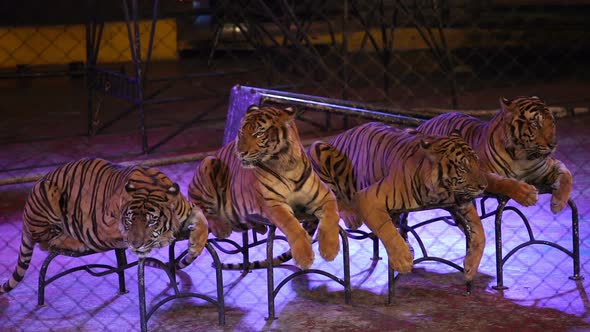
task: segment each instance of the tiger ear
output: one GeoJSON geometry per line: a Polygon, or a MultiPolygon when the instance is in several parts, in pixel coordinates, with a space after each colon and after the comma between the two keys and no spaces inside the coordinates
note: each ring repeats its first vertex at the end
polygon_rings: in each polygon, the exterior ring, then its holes
{"type": "Polygon", "coordinates": [[[125,188],[126,192],[132,192],[136,190],[136,187],[129,181],[127,181],[126,185],[125,183],[125,188]]]}
{"type": "Polygon", "coordinates": [[[438,156],[433,147],[433,142],[427,139],[421,138],[420,141],[420,146],[423,150],[423,152],[426,158],[433,163],[437,163],[440,161],[438,156]]]}
{"type": "Polygon", "coordinates": [[[296,114],[296,110],[292,107],[287,107],[282,109],[283,112],[282,113],[279,117],[281,121],[281,122],[286,123],[291,121],[295,119],[296,114]]]}
{"type": "Polygon", "coordinates": [[[432,144],[431,142],[422,138],[421,140],[420,138],[420,145],[423,149],[428,150],[429,150],[432,144]]]}
{"type": "Polygon", "coordinates": [[[179,193],[179,185],[177,183],[173,183],[173,185],[172,186],[168,188],[167,192],[175,196],[179,193]]]}
{"type": "Polygon", "coordinates": [[[462,134],[460,130],[456,128],[451,131],[450,136],[452,136],[462,138],[462,134]]]}
{"type": "Polygon", "coordinates": [[[500,97],[499,99],[501,110],[501,111],[506,112],[511,112],[513,108],[512,101],[504,97],[500,97]]]}
{"type": "Polygon", "coordinates": [[[254,111],[258,110],[260,108],[256,105],[251,105],[247,108],[246,113],[247,114],[254,111]]]}

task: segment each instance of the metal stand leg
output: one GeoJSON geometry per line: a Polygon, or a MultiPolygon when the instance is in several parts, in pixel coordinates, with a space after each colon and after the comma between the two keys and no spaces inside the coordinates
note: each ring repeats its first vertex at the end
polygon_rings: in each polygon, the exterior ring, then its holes
{"type": "Polygon", "coordinates": [[[168,267],[170,274],[171,279],[176,283],[176,267],[175,252],[174,250],[176,241],[171,241],[173,242],[169,245],[168,252],[169,259],[168,260],[168,267]]]}
{"type": "Polygon", "coordinates": [[[210,254],[213,260],[214,265],[216,272],[217,301],[218,311],[218,321],[220,326],[225,326],[225,312],[224,301],[223,282],[223,278],[220,259],[218,255],[214,249],[208,241],[206,247],[210,254]]]}
{"type": "Polygon", "coordinates": [[[117,262],[117,267],[122,269],[118,273],[117,271],[118,276],[119,286],[119,294],[123,294],[128,293],[128,290],[126,290],[125,280],[125,276],[123,267],[128,265],[127,260],[126,254],[125,253],[125,249],[115,249],[115,253],[117,262]]]}
{"type": "Polygon", "coordinates": [[[496,211],[495,220],[495,235],[496,257],[496,272],[497,282],[496,286],[492,286],[493,289],[499,290],[503,290],[508,288],[503,285],[503,264],[502,241],[502,235],[501,230],[502,216],[504,208],[508,201],[507,199],[498,199],[498,206],[496,211]]]}
{"type": "Polygon", "coordinates": [[[249,232],[246,231],[242,232],[242,244],[241,251],[243,258],[244,273],[250,271],[249,249],[249,242],[248,233],[249,232]]]}
{"type": "Polygon", "coordinates": [[[46,275],[48,267],[51,261],[57,256],[58,256],[58,253],[52,251],[44,261],[40,270],[38,282],[38,306],[43,306],[45,305],[44,300],[44,294],[46,283],[46,275]]]}
{"type": "Polygon", "coordinates": [[[387,304],[392,306],[395,296],[395,285],[396,281],[395,277],[395,273],[391,266],[388,259],[388,300],[387,304]]]}
{"type": "Polygon", "coordinates": [[[379,239],[373,234],[371,234],[371,238],[373,243],[373,255],[371,259],[375,261],[377,260],[381,260],[381,258],[379,255],[379,239]]]}
{"type": "MultiPolygon", "coordinates": [[[[268,311],[269,315],[264,319],[269,320],[274,320],[278,318],[275,315],[274,296],[275,298],[274,289],[274,277],[273,264],[267,264],[267,289],[268,307],[268,311]]],[[[273,256],[273,244],[275,236],[276,227],[272,225],[269,229],[269,233],[267,239],[267,258],[268,262],[272,262],[273,256]]]]}
{"type": "Polygon", "coordinates": [[[138,258],[138,284],[139,304],[140,326],[142,332],[147,332],[147,324],[146,305],[145,282],[145,258],[138,258]]]}
{"type": "Polygon", "coordinates": [[[568,203],[572,211],[572,241],[573,249],[572,247],[573,259],[573,276],[568,277],[572,280],[582,280],[585,278],[580,275],[580,250],[579,227],[579,219],[577,206],[573,200],[569,198],[568,203]]]}
{"type": "Polygon", "coordinates": [[[351,300],[351,290],[350,271],[349,246],[348,237],[345,231],[341,228],[339,228],[339,232],[342,240],[343,256],[344,281],[345,299],[345,304],[350,304],[351,300]]]}

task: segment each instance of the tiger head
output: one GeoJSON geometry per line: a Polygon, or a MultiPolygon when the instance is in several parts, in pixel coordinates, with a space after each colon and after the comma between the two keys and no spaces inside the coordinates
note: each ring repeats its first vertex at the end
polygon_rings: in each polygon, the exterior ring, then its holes
{"type": "Polygon", "coordinates": [[[275,160],[290,150],[292,144],[288,130],[297,130],[292,123],[295,113],[292,108],[260,107],[254,105],[249,107],[241,123],[241,126],[237,137],[236,152],[242,166],[248,168],[253,168],[258,164],[267,162],[270,160],[275,160]]]}
{"type": "Polygon", "coordinates": [[[174,234],[180,226],[176,212],[176,208],[180,206],[183,197],[177,183],[173,183],[166,175],[152,168],[138,168],[130,174],[125,186],[124,200],[121,206],[121,214],[123,230],[129,248],[139,257],[144,257],[154,248],[159,248],[169,244],[174,238],[174,234]]]}
{"type": "Polygon", "coordinates": [[[523,160],[529,160],[544,159],[550,156],[556,150],[556,138],[555,121],[551,112],[544,103],[536,96],[530,97],[518,97],[511,101],[504,98],[500,98],[502,118],[505,125],[505,138],[506,150],[512,152],[514,159],[523,160]]]}
{"type": "Polygon", "coordinates": [[[453,131],[450,136],[429,136],[425,135],[420,138],[420,144],[422,149],[424,149],[426,156],[431,162],[432,167],[430,175],[431,177],[430,181],[426,181],[429,192],[428,194],[432,199],[429,203],[463,203],[468,202],[482,194],[487,186],[487,182],[483,173],[480,168],[479,161],[476,153],[471,147],[460,135],[458,131],[453,131]]]}

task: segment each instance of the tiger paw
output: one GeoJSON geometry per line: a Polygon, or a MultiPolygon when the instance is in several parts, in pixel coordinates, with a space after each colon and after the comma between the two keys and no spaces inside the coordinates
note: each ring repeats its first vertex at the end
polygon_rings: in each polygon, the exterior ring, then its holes
{"type": "Polygon", "coordinates": [[[312,249],[311,242],[305,241],[298,241],[293,245],[291,246],[291,250],[295,263],[302,269],[308,269],[312,264],[314,260],[314,253],[312,249]]]}
{"type": "Polygon", "coordinates": [[[407,273],[411,272],[413,265],[413,258],[409,247],[406,245],[396,251],[396,255],[389,255],[389,262],[392,268],[400,273],[407,273]]]}
{"type": "Polygon", "coordinates": [[[536,187],[527,183],[521,181],[517,181],[519,182],[516,188],[515,187],[515,192],[511,195],[514,200],[520,204],[524,206],[530,206],[535,205],[538,200],[538,191],[536,187]]]}
{"type": "Polygon", "coordinates": [[[555,192],[552,196],[551,201],[551,211],[555,214],[559,212],[564,209],[568,202],[568,200],[567,196],[565,197],[556,194],[555,192]]]}
{"type": "Polygon", "coordinates": [[[327,261],[331,261],[335,259],[340,249],[339,237],[338,228],[335,229],[335,231],[324,231],[320,228],[318,232],[318,238],[320,255],[327,261]]]}
{"type": "Polygon", "coordinates": [[[209,227],[211,231],[216,238],[224,239],[231,235],[231,234],[233,230],[231,225],[227,222],[224,220],[210,217],[208,218],[209,226],[209,227]]]}
{"type": "Polygon", "coordinates": [[[343,219],[345,226],[349,229],[355,230],[359,228],[362,224],[362,221],[360,217],[355,213],[348,211],[341,211],[341,218],[343,219]]]}

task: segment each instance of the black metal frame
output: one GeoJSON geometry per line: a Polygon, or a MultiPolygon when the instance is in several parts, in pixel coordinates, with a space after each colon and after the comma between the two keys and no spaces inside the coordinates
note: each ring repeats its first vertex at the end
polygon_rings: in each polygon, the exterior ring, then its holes
{"type": "MultiPolygon", "coordinates": [[[[577,206],[572,199],[567,200],[572,214],[572,251],[554,242],[536,239],[534,235],[528,218],[516,207],[507,205],[509,198],[501,196],[486,194],[480,200],[481,213],[479,217],[483,220],[494,216],[496,285],[491,288],[501,291],[507,289],[503,281],[503,267],[511,257],[521,250],[532,245],[546,245],[561,251],[571,258],[573,266],[573,275],[568,278],[575,281],[585,279],[580,273],[580,254],[579,221],[577,206]],[[503,254],[501,225],[504,211],[512,211],[520,217],[526,229],[529,239],[513,248],[507,254],[503,254]],[[498,207],[492,211],[486,210],[485,204],[488,199],[497,199],[498,207]]],[[[456,269],[461,273],[465,269],[455,263],[440,257],[430,256],[422,240],[416,231],[419,228],[435,222],[443,221],[456,227],[456,223],[449,223],[449,216],[431,218],[409,227],[407,223],[408,212],[403,212],[400,221],[399,228],[403,237],[407,240],[407,234],[411,233],[418,242],[422,256],[414,260],[414,265],[424,261],[433,261],[445,264],[456,269]]],[[[346,230],[347,234],[351,238],[359,240],[370,238],[373,242],[373,260],[380,259],[378,253],[378,238],[371,232],[365,232],[361,230],[346,230]]],[[[388,265],[388,304],[392,304],[395,293],[395,283],[401,274],[396,275],[392,268],[388,265]]],[[[466,282],[467,294],[472,292],[472,283],[466,282]]],[[[469,245],[468,238],[466,238],[466,250],[469,245]]],[[[429,210],[430,208],[417,211],[429,210]]]]}
{"type": "Polygon", "coordinates": [[[217,300],[203,294],[191,292],[183,292],[179,290],[175,272],[176,264],[174,257],[174,246],[177,241],[173,241],[169,248],[170,261],[166,263],[152,257],[144,257],[128,264],[125,249],[114,249],[118,266],[112,266],[104,264],[87,264],[74,267],[60,272],[49,278],[46,278],[48,268],[53,259],[60,255],[72,257],[83,257],[99,253],[90,250],[82,253],[64,250],[54,250],[49,252],[41,267],[38,283],[38,306],[45,306],[45,287],[60,278],[75,272],[83,270],[95,277],[100,277],[115,273],[118,275],[119,294],[128,293],[125,283],[124,271],[137,265],[138,273],[139,313],[141,332],[147,331],[147,323],[151,316],[163,305],[170,301],[182,298],[195,297],[206,301],[216,306],[218,311],[218,322],[220,326],[225,325],[225,310],[221,264],[219,257],[211,244],[207,243],[205,247],[213,259],[213,266],[216,271],[217,300]],[[145,265],[159,268],[165,271],[175,294],[165,297],[154,304],[149,311],[147,310],[145,290],[145,265]],[[103,271],[95,271],[99,268],[103,271]]]}
{"type": "MultiPolygon", "coordinates": [[[[274,300],[283,286],[290,281],[299,276],[307,274],[317,274],[322,275],[338,283],[344,287],[344,299],[346,304],[350,304],[351,298],[350,268],[349,255],[349,246],[346,234],[340,227],[339,229],[339,234],[342,239],[344,279],[339,278],[332,274],[322,270],[316,269],[308,269],[296,271],[283,279],[275,288],[274,283],[274,268],[271,263],[267,265],[267,283],[268,309],[269,315],[265,320],[273,320],[278,318],[275,314],[275,309],[274,300]]],[[[271,226],[269,232],[266,244],[267,260],[272,263],[273,255],[273,244],[276,230],[276,226],[271,226]]]]}
{"type": "Polygon", "coordinates": [[[500,291],[509,288],[504,285],[503,278],[503,267],[511,257],[519,251],[529,246],[538,244],[545,245],[555,248],[563,252],[572,258],[573,268],[573,275],[569,277],[572,280],[583,280],[584,278],[580,273],[580,250],[579,227],[579,219],[577,206],[572,199],[568,199],[568,205],[571,210],[572,230],[572,250],[569,250],[562,246],[554,242],[536,239],[534,235],[528,219],[520,210],[513,206],[506,206],[510,198],[491,195],[486,195],[480,200],[481,220],[494,216],[496,278],[496,284],[493,288],[500,291]],[[521,219],[526,229],[529,239],[513,248],[509,252],[504,255],[502,245],[502,230],[501,228],[503,215],[505,211],[511,211],[517,214],[521,219]],[[485,204],[488,199],[496,199],[498,204],[496,209],[492,211],[486,211],[485,204]]]}
{"type": "MultiPolygon", "coordinates": [[[[421,257],[414,259],[413,264],[415,265],[425,261],[432,261],[442,263],[456,269],[460,272],[464,272],[464,268],[449,260],[439,257],[429,255],[427,249],[417,231],[420,228],[439,221],[443,221],[453,226],[457,226],[456,222],[449,222],[449,219],[453,219],[452,216],[435,217],[410,226],[407,220],[409,213],[424,211],[435,209],[442,209],[447,210],[452,208],[447,205],[442,205],[404,211],[395,211],[395,213],[400,215],[398,225],[396,225],[404,239],[408,240],[408,233],[412,234],[415,239],[418,243],[421,253],[421,257]]],[[[372,260],[380,260],[379,253],[379,240],[373,233],[357,229],[347,229],[346,233],[348,237],[357,240],[371,239],[373,243],[373,253],[372,260]]],[[[401,275],[396,273],[390,265],[388,260],[388,294],[387,305],[393,304],[395,295],[395,284],[401,275]]],[[[472,284],[470,281],[466,283],[466,291],[469,295],[472,290],[472,284]]],[[[469,238],[466,234],[466,251],[469,246],[469,238]]],[[[411,248],[413,256],[415,255],[413,248],[411,248]]],[[[395,221],[396,218],[391,218],[395,221]]]]}
{"type": "MultiPolygon", "coordinates": [[[[269,228],[267,237],[259,240],[257,233],[253,230],[251,231],[253,243],[249,241],[248,231],[242,232],[242,245],[230,239],[212,239],[211,242],[217,249],[224,253],[232,255],[233,254],[242,254],[242,273],[246,273],[253,269],[256,269],[250,261],[249,256],[249,250],[260,245],[266,244],[266,260],[268,263],[266,267],[267,275],[267,294],[268,316],[265,320],[273,320],[278,318],[275,314],[275,307],[274,300],[282,288],[290,281],[299,276],[306,274],[316,274],[324,276],[338,283],[344,287],[344,299],[346,304],[350,304],[351,298],[350,268],[349,255],[349,245],[346,233],[339,227],[339,234],[342,240],[343,260],[343,277],[341,278],[322,270],[316,269],[311,269],[299,270],[290,274],[280,281],[275,288],[274,268],[287,264],[282,264],[274,267],[272,263],[274,255],[273,252],[274,241],[279,240],[286,241],[285,237],[280,235],[276,237],[276,226],[258,219],[250,221],[261,223],[269,228]],[[231,246],[231,250],[221,244],[227,244],[231,246]]],[[[228,270],[236,270],[229,267],[228,270]]]]}

